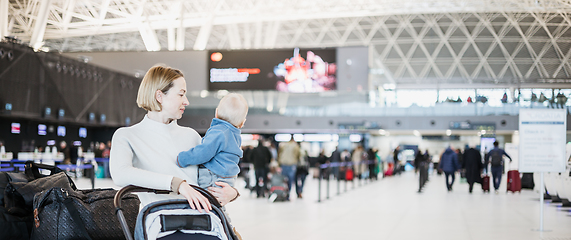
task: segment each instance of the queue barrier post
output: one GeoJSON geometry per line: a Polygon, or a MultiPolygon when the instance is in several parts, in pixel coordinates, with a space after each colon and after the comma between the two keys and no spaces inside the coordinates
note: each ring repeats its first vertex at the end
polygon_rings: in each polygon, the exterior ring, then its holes
{"type": "MultiPolygon", "coordinates": [[[[337,171],[337,176],[335,176],[337,180],[337,195],[340,195],[340,176],[339,171],[337,171]]],[[[341,164],[337,163],[336,162],[337,168],[338,169],[341,167],[339,165],[341,164]]]]}
{"type": "MultiPolygon", "coordinates": [[[[318,202],[321,202],[321,174],[319,174],[318,179],[318,202]]],[[[317,170],[320,171],[320,169],[317,170]]]]}
{"type": "MultiPolygon", "coordinates": [[[[347,184],[346,173],[344,177],[343,175],[344,187],[344,192],[347,192],[347,184]]],[[[347,169],[346,165],[348,165],[344,162],[343,161],[343,166],[345,170],[345,174],[347,169]]]]}
{"type": "Polygon", "coordinates": [[[325,164],[327,165],[325,169],[327,170],[325,172],[324,170],[324,175],[326,175],[325,178],[326,176],[327,186],[326,195],[326,199],[329,199],[330,187],[330,173],[329,175],[330,171],[330,167],[329,164],[325,164]]]}

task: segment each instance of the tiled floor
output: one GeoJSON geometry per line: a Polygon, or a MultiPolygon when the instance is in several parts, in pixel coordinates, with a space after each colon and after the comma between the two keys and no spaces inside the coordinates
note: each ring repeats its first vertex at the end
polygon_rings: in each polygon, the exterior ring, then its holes
{"type": "MultiPolygon", "coordinates": [[[[317,183],[315,179],[308,178],[303,200],[294,198],[289,202],[270,203],[265,199],[259,199],[244,188],[243,180],[237,184],[243,195],[236,201],[227,206],[234,225],[246,240],[258,240],[267,239],[278,240],[305,239],[309,240],[332,239],[386,239],[391,240],[404,239],[475,240],[504,239],[524,240],[531,239],[560,240],[571,240],[571,213],[554,204],[546,203],[544,209],[544,232],[539,232],[539,192],[526,190],[515,194],[505,192],[505,178],[499,194],[482,193],[478,185],[473,194],[468,194],[468,184],[456,181],[453,192],[447,192],[443,176],[433,175],[422,193],[417,193],[417,177],[411,172],[399,176],[385,178],[375,182],[353,187],[349,184],[345,193],[343,183],[338,196],[336,182],[330,182],[330,199],[317,203],[317,183]]],[[[95,187],[116,187],[109,179],[97,179],[95,187]]],[[[78,185],[82,188],[88,187],[89,183],[84,179],[78,179],[78,185]]],[[[326,193],[323,188],[322,195],[324,199],[326,193]]]]}

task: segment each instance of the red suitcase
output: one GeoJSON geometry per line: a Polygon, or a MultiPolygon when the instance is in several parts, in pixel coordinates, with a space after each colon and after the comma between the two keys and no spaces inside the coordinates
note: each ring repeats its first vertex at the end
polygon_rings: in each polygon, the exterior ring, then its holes
{"type": "Polygon", "coordinates": [[[348,181],[353,181],[354,175],[353,170],[350,168],[349,167],[346,171],[345,176],[345,180],[348,181]]]}
{"type": "Polygon", "coordinates": [[[490,177],[486,175],[487,176],[482,177],[482,189],[485,193],[486,191],[489,192],[490,190],[490,177]]]}
{"type": "Polygon", "coordinates": [[[515,170],[509,170],[507,176],[507,191],[517,192],[521,192],[521,180],[520,176],[519,171],[515,170]]]}

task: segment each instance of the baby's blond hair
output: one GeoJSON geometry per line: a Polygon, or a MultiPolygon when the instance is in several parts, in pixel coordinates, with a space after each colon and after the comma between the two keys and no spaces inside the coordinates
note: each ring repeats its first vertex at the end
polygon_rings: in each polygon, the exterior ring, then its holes
{"type": "Polygon", "coordinates": [[[248,103],[242,95],[235,93],[229,93],[221,99],[217,108],[217,118],[224,120],[230,123],[239,129],[245,120],[248,112],[248,103]]]}

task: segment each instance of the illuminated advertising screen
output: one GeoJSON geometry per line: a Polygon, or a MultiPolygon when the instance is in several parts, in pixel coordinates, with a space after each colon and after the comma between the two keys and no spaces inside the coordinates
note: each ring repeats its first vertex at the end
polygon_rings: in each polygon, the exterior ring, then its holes
{"type": "Polygon", "coordinates": [[[337,89],[336,67],[336,49],[302,49],[296,48],[295,49],[267,50],[209,51],[209,81],[208,86],[209,90],[275,90],[287,92],[323,92],[337,89]]]}

